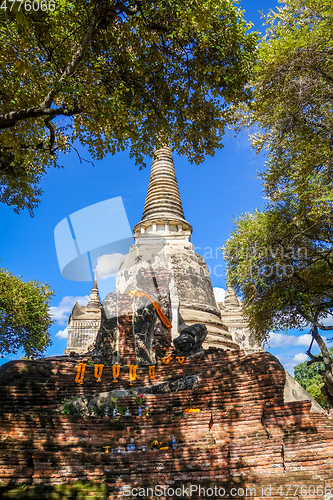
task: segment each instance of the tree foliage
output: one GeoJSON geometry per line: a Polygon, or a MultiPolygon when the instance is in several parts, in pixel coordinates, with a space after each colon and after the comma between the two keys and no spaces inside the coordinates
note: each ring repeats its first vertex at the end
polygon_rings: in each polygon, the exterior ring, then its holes
{"type": "Polygon", "coordinates": [[[258,61],[254,72],[253,89],[253,99],[244,116],[250,125],[255,125],[256,131],[252,136],[252,143],[257,152],[267,152],[266,170],[261,175],[266,193],[274,201],[283,200],[287,192],[296,196],[299,202],[300,216],[321,215],[322,212],[331,212],[332,208],[333,152],[333,12],[330,0],[290,0],[274,11],[271,10],[266,18],[268,28],[259,48],[258,61]]]}
{"type": "MultiPolygon", "coordinates": [[[[327,410],[328,406],[324,396],[321,391],[321,389],[324,385],[323,378],[321,374],[324,370],[324,364],[318,361],[318,362],[309,366],[306,361],[299,364],[294,367],[295,380],[324,408],[327,410]]],[[[329,353],[332,358],[333,356],[333,348],[329,348],[329,353]]]]}
{"type": "Polygon", "coordinates": [[[321,359],[314,358],[309,351],[309,356],[313,362],[321,361],[325,364],[324,389],[329,391],[327,397],[331,405],[333,401],[333,363],[326,345],[318,330],[333,330],[333,289],[332,220],[326,215],[309,224],[306,219],[300,222],[295,216],[299,207],[295,200],[288,199],[284,204],[280,202],[261,211],[257,211],[253,214],[245,214],[236,220],[236,225],[224,247],[226,258],[228,262],[228,276],[236,291],[243,296],[244,314],[257,339],[268,342],[270,331],[309,328],[322,353],[321,359]]]}
{"type": "Polygon", "coordinates": [[[20,277],[14,276],[6,270],[0,268],[0,354],[2,357],[9,354],[15,354],[19,350],[23,350],[25,354],[28,358],[34,358],[40,356],[51,343],[48,330],[52,322],[49,312],[50,299],[53,293],[48,286],[35,281],[23,282],[20,277]]]}
{"type": "Polygon", "coordinates": [[[202,162],[205,154],[214,154],[215,149],[220,147],[225,125],[231,122],[230,104],[247,100],[250,94],[246,86],[255,56],[257,35],[249,31],[241,10],[228,0],[187,0],[97,0],[57,0],[55,10],[18,12],[17,2],[11,12],[9,1],[7,10],[0,9],[0,70],[2,77],[0,87],[0,173],[1,183],[0,200],[14,207],[16,211],[27,208],[32,212],[38,203],[41,191],[38,183],[47,166],[58,165],[60,152],[68,152],[74,141],[79,140],[97,160],[130,146],[130,153],[141,165],[144,154],[152,155],[156,139],[162,142],[168,137],[175,152],[187,155],[190,161],[202,162]]]}
{"type": "MultiPolygon", "coordinates": [[[[257,128],[251,142],[257,151],[267,151],[266,170],[260,175],[264,182],[264,192],[269,202],[263,210],[241,216],[236,221],[236,226],[225,246],[229,276],[236,289],[244,298],[245,314],[258,339],[267,340],[270,331],[309,327],[322,353],[320,360],[324,363],[323,386],[322,391],[332,405],[333,399],[333,361],[319,330],[333,330],[333,246],[332,186],[333,120],[333,13],[330,3],[325,0],[291,0],[267,16],[268,29],[259,49],[259,57],[252,82],[253,99],[248,107],[242,109],[242,120],[257,128]]],[[[309,351],[311,362],[318,362],[309,351]]]]}

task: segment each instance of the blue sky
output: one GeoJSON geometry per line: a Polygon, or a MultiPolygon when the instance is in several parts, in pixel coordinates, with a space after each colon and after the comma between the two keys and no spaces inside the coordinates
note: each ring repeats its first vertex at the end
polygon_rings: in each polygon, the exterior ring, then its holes
{"type": "MultiPolygon", "coordinates": [[[[131,228],[141,219],[149,178],[151,159],[146,158],[147,168],[140,171],[126,152],[110,155],[101,161],[94,161],[94,167],[89,163],[81,163],[74,151],[63,159],[65,169],[50,169],[42,181],[43,197],[33,219],[27,213],[15,214],[8,206],[0,205],[0,250],[1,266],[26,280],[35,279],[44,283],[48,282],[55,293],[52,302],[52,311],[56,320],[51,330],[53,344],[45,355],[61,355],[67,343],[61,332],[65,330],[70,312],[76,300],[85,304],[93,282],[78,282],[66,280],[61,274],[56,254],[54,239],[54,229],[60,221],[75,212],[95,203],[121,196],[131,228]]],[[[235,137],[228,131],[224,140],[225,148],[216,152],[215,157],[207,157],[204,163],[197,166],[190,165],[185,158],[174,155],[175,167],[186,220],[194,227],[192,240],[197,252],[203,256],[211,270],[212,284],[217,290],[225,287],[225,274],[223,260],[219,250],[228,237],[233,224],[233,218],[244,212],[250,212],[264,205],[260,180],[256,179],[257,171],[263,170],[264,156],[257,157],[251,149],[246,130],[235,137]]],[[[306,331],[273,335],[268,350],[278,357],[288,371],[293,375],[293,366],[307,358],[304,352],[309,347],[310,339],[306,331]]],[[[262,32],[259,10],[266,12],[277,4],[274,0],[244,0],[239,4],[246,10],[245,18],[254,23],[257,30],[262,32]]],[[[99,286],[102,298],[109,292],[113,291],[112,283],[99,278],[99,286]]],[[[82,157],[90,159],[87,151],[78,148],[82,157]]],[[[18,359],[19,355],[0,360],[0,364],[10,359],[18,359]]]]}

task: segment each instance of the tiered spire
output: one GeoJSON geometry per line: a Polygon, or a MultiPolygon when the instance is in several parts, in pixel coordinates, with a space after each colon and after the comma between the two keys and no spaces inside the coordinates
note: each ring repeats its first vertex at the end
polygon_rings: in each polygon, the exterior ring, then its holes
{"type": "Polygon", "coordinates": [[[147,227],[149,223],[156,222],[157,224],[166,223],[179,225],[184,230],[190,230],[192,233],[192,227],[185,219],[177,182],[171,149],[169,144],[155,151],[151,171],[148,189],[142,217],[142,220],[135,226],[134,231],[136,231],[143,226],[147,227]]]}
{"type": "Polygon", "coordinates": [[[155,152],[152,165],[148,190],[142,217],[142,220],[163,219],[175,219],[181,221],[185,221],[183,209],[178,187],[170,146],[166,146],[155,152]]]}
{"type": "Polygon", "coordinates": [[[87,308],[92,309],[100,308],[100,300],[97,283],[97,271],[95,271],[95,274],[93,286],[90,294],[87,306],[87,308]]]}
{"type": "Polygon", "coordinates": [[[230,308],[239,308],[240,306],[238,299],[235,292],[228,279],[227,280],[227,289],[225,295],[224,304],[227,309],[230,308]]]}

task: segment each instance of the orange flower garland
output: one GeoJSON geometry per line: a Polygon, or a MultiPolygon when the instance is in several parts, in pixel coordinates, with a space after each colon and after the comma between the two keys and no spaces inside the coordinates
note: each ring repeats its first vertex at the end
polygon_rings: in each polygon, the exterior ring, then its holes
{"type": "Polygon", "coordinates": [[[113,382],[118,382],[117,378],[119,377],[120,371],[120,365],[118,364],[116,365],[112,365],[113,382]]]}
{"type": "Polygon", "coordinates": [[[97,382],[101,382],[101,378],[103,370],[104,364],[95,364],[94,369],[94,375],[97,380],[97,382]]]}
{"type": "Polygon", "coordinates": [[[129,375],[130,381],[131,381],[129,385],[132,386],[133,384],[132,382],[136,380],[137,376],[136,370],[138,366],[139,365],[129,365],[129,375]]]}
{"type": "Polygon", "coordinates": [[[164,364],[169,364],[170,362],[173,358],[174,357],[170,356],[167,358],[165,357],[161,358],[164,364]]]}
{"type": "Polygon", "coordinates": [[[184,410],[184,413],[188,413],[201,412],[201,409],[197,408],[188,408],[184,410]]]}
{"type": "Polygon", "coordinates": [[[83,384],[84,377],[86,366],[87,366],[86,363],[79,363],[78,367],[77,368],[77,372],[75,380],[76,383],[83,384]]]}
{"type": "Polygon", "coordinates": [[[150,365],[149,368],[149,375],[150,379],[154,379],[155,377],[155,365],[150,365]]]}
{"type": "Polygon", "coordinates": [[[185,356],[179,357],[181,356],[177,356],[176,359],[178,360],[179,364],[183,364],[185,359],[185,356]]]}

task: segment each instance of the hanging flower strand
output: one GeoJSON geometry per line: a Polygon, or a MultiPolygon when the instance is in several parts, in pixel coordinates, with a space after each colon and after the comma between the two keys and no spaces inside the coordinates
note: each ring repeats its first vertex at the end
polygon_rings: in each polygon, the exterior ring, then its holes
{"type": "Polygon", "coordinates": [[[179,364],[183,364],[185,360],[185,356],[179,357],[181,356],[176,356],[177,361],[178,359],[179,364]]]}
{"type": "Polygon", "coordinates": [[[133,385],[133,381],[135,381],[137,377],[136,369],[138,368],[138,365],[129,365],[129,375],[130,381],[131,381],[129,385],[131,386],[133,385]]]}
{"type": "Polygon", "coordinates": [[[97,382],[101,382],[101,380],[104,364],[95,364],[94,369],[94,375],[97,380],[97,382]]]}
{"type": "Polygon", "coordinates": [[[117,378],[119,377],[120,371],[120,365],[118,364],[116,365],[112,365],[113,382],[118,382],[117,378]]]}
{"type": "Polygon", "coordinates": [[[84,376],[86,367],[86,363],[79,363],[78,367],[77,368],[77,373],[75,378],[75,382],[81,384],[83,384],[84,376]]]}
{"type": "Polygon", "coordinates": [[[150,365],[149,368],[149,375],[150,379],[154,379],[155,377],[155,365],[150,365]]]}
{"type": "Polygon", "coordinates": [[[163,357],[161,358],[164,364],[169,364],[170,362],[173,358],[172,356],[167,357],[169,358],[163,357]]]}

